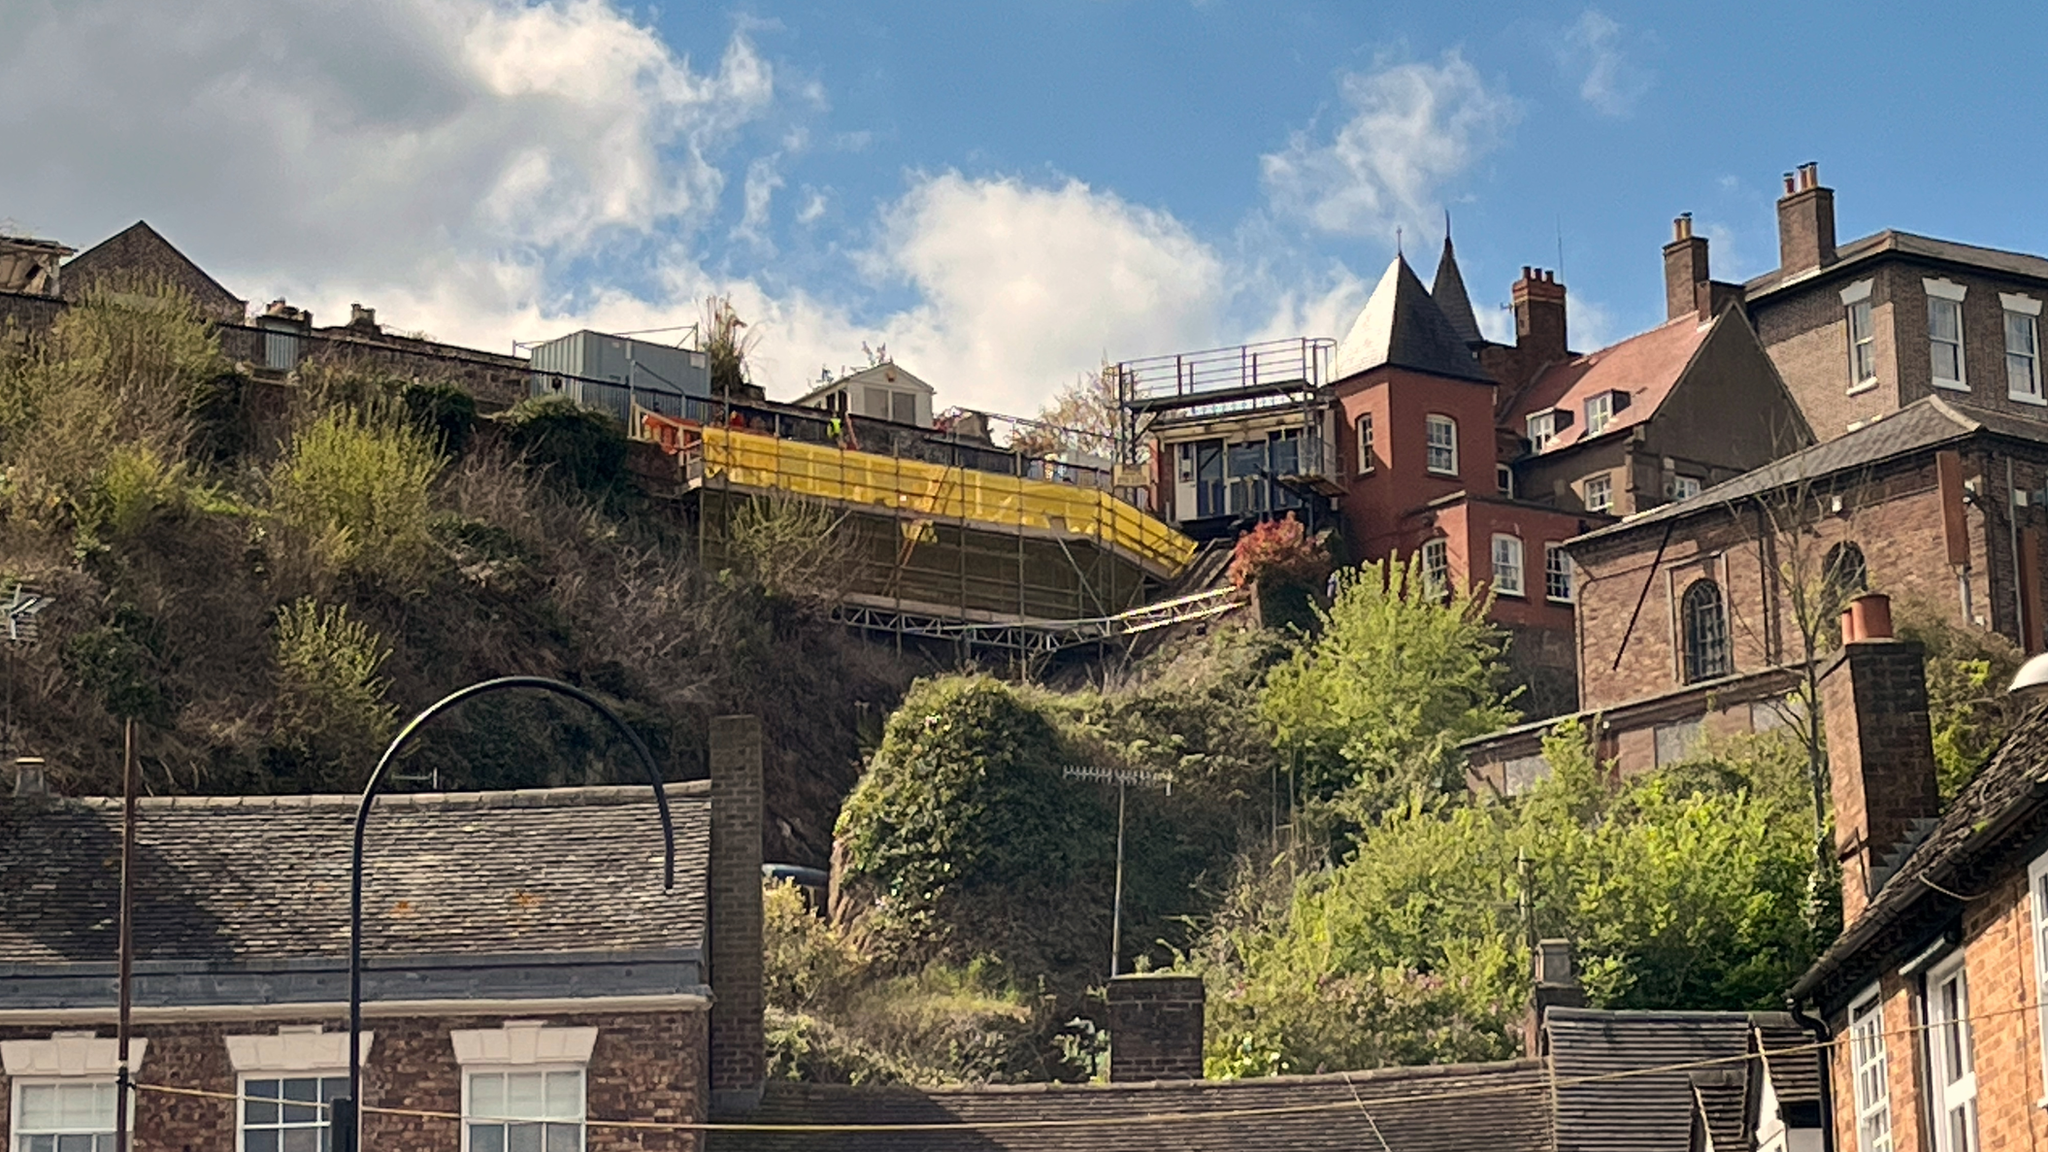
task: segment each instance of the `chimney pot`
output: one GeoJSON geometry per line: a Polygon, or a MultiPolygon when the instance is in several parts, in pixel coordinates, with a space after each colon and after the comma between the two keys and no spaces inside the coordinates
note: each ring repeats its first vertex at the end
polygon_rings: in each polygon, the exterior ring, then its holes
{"type": "Polygon", "coordinates": [[[1818,183],[1817,163],[1809,162],[1798,166],[1796,178],[1790,172],[1786,176],[1786,193],[1777,203],[1780,246],[1780,271],[1799,272],[1828,266],[1837,259],[1833,191],[1818,183]]]}
{"type": "Polygon", "coordinates": [[[1684,240],[1692,237],[1692,214],[1688,212],[1680,215],[1674,219],[1674,240],[1684,240]]]}
{"type": "Polygon", "coordinates": [[[1521,279],[1528,280],[1532,279],[1532,270],[1530,266],[1522,266],[1521,271],[1521,279]]]}
{"type": "Polygon", "coordinates": [[[1795,175],[1791,172],[1787,172],[1783,174],[1784,189],[1785,194],[1789,196],[1797,190],[1795,182],[1795,175]]]}
{"type": "Polygon", "coordinates": [[[15,760],[14,796],[19,797],[44,797],[49,795],[46,760],[40,757],[20,757],[15,760]]]}
{"type": "Polygon", "coordinates": [[[1853,599],[1844,609],[1842,619],[1843,642],[1848,643],[1894,639],[1894,634],[1888,596],[1881,593],[1867,593],[1853,599]]]}

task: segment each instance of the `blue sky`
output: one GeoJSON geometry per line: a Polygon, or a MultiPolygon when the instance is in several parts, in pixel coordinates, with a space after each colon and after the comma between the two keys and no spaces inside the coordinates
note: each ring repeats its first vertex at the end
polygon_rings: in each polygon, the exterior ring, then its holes
{"type": "Polygon", "coordinates": [[[1397,228],[1426,278],[1448,209],[1481,323],[1501,331],[1500,306],[1520,265],[1561,263],[1579,346],[1622,337],[1662,319],[1658,249],[1676,212],[1693,211],[1723,279],[1752,275],[1774,264],[1777,176],[1809,159],[1836,190],[1843,238],[1890,226],[2001,247],[2048,251],[2039,203],[2047,48],[2037,10],[1972,6],[1969,20],[1904,6],[1755,5],[1703,10],[1666,5],[1539,6],[1171,3],[622,5],[593,0],[361,0],[28,3],[0,7],[0,129],[15,143],[0,182],[0,214],[20,229],[84,245],[145,217],[241,295],[309,304],[325,320],[360,299],[391,325],[495,348],[587,325],[614,330],[689,322],[706,292],[730,293],[758,332],[757,374],[780,396],[881,342],[951,402],[1024,412],[1098,362],[1267,336],[1341,333],[1393,251],[1397,228]]]}

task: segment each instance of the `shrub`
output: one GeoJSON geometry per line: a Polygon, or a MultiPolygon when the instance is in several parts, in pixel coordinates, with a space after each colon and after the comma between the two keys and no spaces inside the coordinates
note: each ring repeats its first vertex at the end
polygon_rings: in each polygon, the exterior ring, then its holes
{"type": "Polygon", "coordinates": [[[963,942],[1006,959],[1048,943],[1040,937],[1068,920],[1077,884],[1097,885],[1106,878],[1103,863],[1113,846],[1113,818],[1094,791],[1063,780],[1064,744],[1045,716],[999,680],[979,676],[920,681],[887,723],[881,745],[841,812],[836,833],[847,849],[846,881],[874,901],[861,926],[884,956],[919,963],[963,942]]]}
{"type": "Polygon", "coordinates": [[[434,547],[430,531],[432,486],[444,462],[432,439],[414,427],[369,416],[362,409],[339,409],[325,413],[300,430],[270,474],[271,510],[330,575],[351,574],[399,587],[418,581],[434,547]]]}
{"type": "Polygon", "coordinates": [[[1253,585],[1321,590],[1330,570],[1330,557],[1322,540],[1309,538],[1303,524],[1290,511],[1283,519],[1263,521],[1239,537],[1228,573],[1233,586],[1240,589],[1253,585]]]}
{"type": "Polygon", "coordinates": [[[589,495],[604,497],[616,494],[624,486],[627,443],[618,423],[602,412],[582,406],[565,397],[529,398],[499,417],[507,431],[510,446],[553,477],[589,495]]]}
{"type": "Polygon", "coordinates": [[[391,652],[371,627],[351,618],[345,605],[322,606],[309,596],[279,609],[276,616],[277,714],[274,737],[279,745],[319,766],[360,765],[365,773],[390,737],[395,723],[395,708],[386,701],[387,684],[380,672],[391,652]]]}
{"type": "Polygon", "coordinates": [[[98,700],[108,713],[119,718],[132,718],[161,728],[170,725],[174,712],[165,678],[166,655],[162,626],[132,604],[114,604],[105,620],[66,639],[59,658],[65,671],[98,700]]]}
{"type": "Polygon", "coordinates": [[[751,497],[734,512],[726,528],[728,557],[748,577],[773,594],[796,597],[820,596],[848,583],[847,567],[853,556],[840,532],[846,518],[821,503],[790,494],[751,497]]]}

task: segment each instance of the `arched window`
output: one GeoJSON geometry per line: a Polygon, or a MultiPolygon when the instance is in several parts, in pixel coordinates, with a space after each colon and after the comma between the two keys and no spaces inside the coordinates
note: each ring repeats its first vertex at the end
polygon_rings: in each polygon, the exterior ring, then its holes
{"type": "Polygon", "coordinates": [[[1691,683],[1728,675],[1732,670],[1725,604],[1719,586],[1711,580],[1702,579],[1689,586],[1683,595],[1681,612],[1684,644],[1684,682],[1691,683]]]}
{"type": "Polygon", "coordinates": [[[1824,557],[1822,577],[1828,599],[1838,606],[1869,589],[1867,565],[1859,546],[1850,540],[1832,546],[1824,557]]]}

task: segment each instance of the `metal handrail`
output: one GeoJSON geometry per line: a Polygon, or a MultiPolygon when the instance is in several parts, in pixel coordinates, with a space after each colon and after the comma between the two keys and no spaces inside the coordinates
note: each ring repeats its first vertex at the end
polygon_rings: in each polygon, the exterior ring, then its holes
{"type": "Polygon", "coordinates": [[[1331,379],[1336,341],[1320,337],[1301,337],[1128,360],[1114,366],[1123,400],[1143,400],[1290,385],[1317,390],[1331,379]]]}

